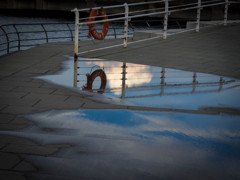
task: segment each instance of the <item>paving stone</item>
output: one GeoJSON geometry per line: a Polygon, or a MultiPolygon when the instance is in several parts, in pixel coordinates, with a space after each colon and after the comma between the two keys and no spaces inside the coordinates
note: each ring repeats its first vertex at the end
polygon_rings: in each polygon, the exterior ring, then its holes
{"type": "Polygon", "coordinates": [[[25,178],[24,175],[19,173],[14,172],[4,171],[0,170],[0,179],[3,180],[26,180],[26,176],[25,178]]]}
{"type": "Polygon", "coordinates": [[[17,118],[13,118],[15,119],[11,121],[11,124],[26,124],[30,125],[34,123],[28,119],[27,119],[23,117],[15,117],[17,118]]]}
{"type": "Polygon", "coordinates": [[[37,155],[50,155],[57,152],[59,149],[64,147],[68,147],[70,145],[47,145],[43,146],[39,145],[27,145],[27,146],[23,144],[8,144],[8,145],[1,150],[1,151],[6,152],[16,153],[20,154],[37,155]]]}
{"type": "Polygon", "coordinates": [[[37,171],[37,168],[33,166],[33,165],[26,161],[22,161],[13,169],[16,171],[22,171],[27,172],[25,171],[29,172],[33,171],[37,171]]]}
{"type": "Polygon", "coordinates": [[[0,144],[7,144],[11,143],[15,144],[19,145],[17,144],[31,145],[35,145],[37,144],[32,141],[28,139],[20,137],[13,136],[7,135],[2,135],[1,133],[0,138],[0,144]]]}
{"type": "Polygon", "coordinates": [[[8,153],[2,152],[0,152],[0,169],[10,169],[17,165],[20,161],[19,157],[16,155],[8,153]]]}
{"type": "Polygon", "coordinates": [[[0,143],[0,150],[7,144],[4,143],[0,143]]]}
{"type": "Polygon", "coordinates": [[[0,84],[0,92],[6,92],[11,91],[17,87],[10,85],[12,86],[5,86],[0,84]]]}
{"type": "Polygon", "coordinates": [[[9,98],[3,97],[2,96],[1,101],[5,104],[16,106],[28,106],[32,107],[35,104],[40,100],[38,97],[32,97],[26,96],[29,94],[27,93],[26,92],[25,96],[24,96],[20,98],[9,98]]]}
{"type": "Polygon", "coordinates": [[[8,122],[12,121],[15,117],[15,115],[7,114],[0,114],[0,124],[10,123],[8,122]]]}
{"type": "Polygon", "coordinates": [[[18,99],[25,96],[27,93],[28,92],[5,92],[4,94],[0,94],[0,98],[13,98],[18,99]]]}
{"type": "Polygon", "coordinates": [[[35,93],[46,94],[50,94],[55,91],[57,90],[54,88],[42,88],[36,87],[38,88],[34,87],[25,87],[19,86],[12,90],[12,92],[24,92],[35,93]]]}
{"type": "Polygon", "coordinates": [[[17,124],[10,123],[6,124],[0,124],[0,130],[19,130],[25,128],[29,126],[29,124],[17,124]]]}
{"type": "Polygon", "coordinates": [[[45,109],[35,108],[31,106],[23,106],[21,105],[17,106],[13,105],[8,105],[10,106],[6,106],[4,109],[0,110],[0,113],[6,113],[18,115],[24,114],[28,114],[43,111],[41,110],[45,111],[43,110],[45,109]]]}

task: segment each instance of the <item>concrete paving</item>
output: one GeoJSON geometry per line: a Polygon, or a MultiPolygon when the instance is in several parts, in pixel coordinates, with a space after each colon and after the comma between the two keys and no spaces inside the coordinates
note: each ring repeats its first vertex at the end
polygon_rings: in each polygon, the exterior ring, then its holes
{"type": "MultiPolygon", "coordinates": [[[[65,43],[52,43],[46,44],[27,50],[5,55],[0,57],[0,128],[1,132],[0,145],[0,179],[26,179],[25,174],[29,173],[33,173],[37,171],[37,167],[23,159],[23,155],[51,156],[61,148],[68,147],[68,144],[52,145],[44,145],[31,141],[33,140],[13,136],[5,133],[11,131],[16,131],[34,124],[29,120],[20,116],[54,109],[76,109],[80,108],[93,109],[125,109],[142,110],[165,111],[171,111],[171,109],[166,109],[150,108],[105,104],[88,99],[86,95],[79,94],[78,92],[46,82],[42,80],[32,78],[35,76],[53,74],[61,69],[61,63],[68,58],[63,55],[73,55],[73,42],[67,42],[65,43]]],[[[80,55],[83,57],[95,57],[105,59],[122,61],[181,69],[186,70],[209,73],[240,78],[240,52],[240,25],[222,27],[224,26],[213,27],[202,30],[198,33],[190,32],[169,37],[167,40],[158,39],[137,44],[132,44],[126,49],[119,47],[89,53],[80,55]]],[[[90,49],[122,43],[122,40],[105,40],[104,42],[80,41],[80,51],[86,51],[90,49]]],[[[218,113],[225,110],[213,109],[209,109],[202,113],[218,113]]],[[[197,113],[193,111],[189,113],[197,113]]]]}

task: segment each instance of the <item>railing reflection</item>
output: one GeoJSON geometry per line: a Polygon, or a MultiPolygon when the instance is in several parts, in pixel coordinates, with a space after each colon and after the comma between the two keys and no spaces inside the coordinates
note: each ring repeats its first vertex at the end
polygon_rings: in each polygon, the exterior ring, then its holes
{"type": "Polygon", "coordinates": [[[122,62],[106,61],[96,60],[94,61],[77,61],[74,68],[74,87],[79,87],[83,90],[88,90],[82,88],[88,83],[86,78],[89,73],[93,67],[97,65],[103,71],[106,76],[107,81],[105,86],[102,85],[102,79],[101,75],[97,76],[93,79],[91,92],[102,92],[107,95],[110,94],[118,97],[123,99],[130,98],[146,97],[157,96],[178,95],[216,92],[214,93],[220,92],[227,89],[236,87],[240,86],[239,84],[236,84],[234,79],[220,77],[215,75],[206,74],[194,72],[190,72],[170,69],[168,68],[143,65],[122,62]],[[100,88],[104,87],[104,89],[100,88]]]}

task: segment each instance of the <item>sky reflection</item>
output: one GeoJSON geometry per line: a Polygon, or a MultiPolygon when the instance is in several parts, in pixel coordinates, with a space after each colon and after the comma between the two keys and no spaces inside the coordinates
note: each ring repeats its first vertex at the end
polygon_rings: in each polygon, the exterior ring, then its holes
{"type": "MultiPolygon", "coordinates": [[[[101,69],[105,72],[107,79],[102,99],[106,96],[117,98],[121,101],[137,106],[156,107],[164,108],[197,109],[205,107],[225,107],[240,109],[240,81],[236,79],[201,73],[191,72],[159,67],[127,63],[125,78],[123,77],[124,69],[124,63],[122,62],[99,60],[101,59],[84,59],[80,58],[78,62],[77,78],[78,82],[76,83],[80,94],[83,90],[82,87],[87,85],[87,74],[91,74],[97,69],[101,69]]],[[[37,77],[60,85],[73,88],[74,65],[72,57],[68,57],[70,60],[63,63],[64,70],[54,75],[42,76],[37,77]]],[[[100,76],[97,76],[92,83],[92,88],[91,92],[97,92],[101,84],[100,76]]]]}
{"type": "Polygon", "coordinates": [[[140,111],[116,110],[54,110],[46,112],[26,116],[36,122],[38,126],[33,126],[18,133],[24,136],[32,138],[44,144],[69,143],[73,145],[57,154],[54,162],[53,158],[45,159],[38,157],[27,157],[41,165],[44,170],[55,171],[53,167],[63,169],[60,173],[76,170],[73,173],[74,178],[82,175],[93,178],[111,179],[116,177],[120,173],[121,175],[119,179],[124,179],[131,176],[134,179],[176,178],[181,177],[180,179],[203,179],[223,179],[227,177],[232,177],[236,178],[240,177],[239,169],[240,165],[240,125],[239,116],[219,115],[202,115],[179,113],[147,112],[140,111]],[[45,132],[44,127],[52,129],[51,131],[45,132]]]}

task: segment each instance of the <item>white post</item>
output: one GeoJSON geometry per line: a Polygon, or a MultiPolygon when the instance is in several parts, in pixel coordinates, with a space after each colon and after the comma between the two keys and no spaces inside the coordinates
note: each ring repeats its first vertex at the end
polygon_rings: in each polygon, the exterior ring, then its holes
{"type": "Polygon", "coordinates": [[[201,0],[198,0],[198,4],[197,15],[196,30],[196,32],[199,32],[200,26],[200,21],[201,7],[201,0]]]}
{"type": "Polygon", "coordinates": [[[129,8],[127,3],[124,3],[125,10],[125,14],[124,29],[124,48],[128,47],[127,46],[127,41],[128,27],[128,20],[129,8]]]}
{"type": "Polygon", "coordinates": [[[79,20],[79,13],[77,9],[77,8],[74,9],[75,15],[75,40],[74,44],[75,42],[74,51],[74,56],[77,57],[78,55],[78,41],[79,35],[78,37],[79,31],[79,24],[78,26],[79,20]]]}
{"type": "Polygon", "coordinates": [[[74,50],[74,68],[73,87],[76,88],[77,86],[77,68],[78,52],[78,45],[79,35],[78,37],[79,31],[79,24],[78,26],[79,20],[79,13],[77,9],[77,8],[74,9],[75,15],[75,35],[74,50]]]}
{"type": "Polygon", "coordinates": [[[168,24],[168,14],[169,16],[168,9],[169,5],[168,0],[165,0],[165,9],[164,22],[163,37],[163,39],[167,39],[167,30],[168,26],[167,28],[168,24]]]}
{"type": "Polygon", "coordinates": [[[228,0],[225,0],[225,4],[224,17],[224,26],[228,25],[227,24],[228,11],[228,7],[229,3],[228,0]]]}

